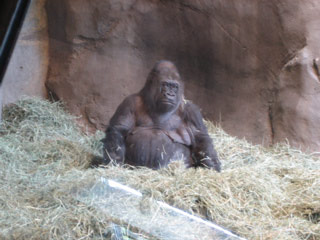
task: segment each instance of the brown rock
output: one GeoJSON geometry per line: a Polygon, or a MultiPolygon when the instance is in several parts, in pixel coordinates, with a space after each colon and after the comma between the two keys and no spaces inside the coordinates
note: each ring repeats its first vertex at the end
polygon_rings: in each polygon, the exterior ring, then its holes
{"type": "Polygon", "coordinates": [[[115,109],[125,96],[137,91],[143,86],[148,72],[156,60],[165,59],[175,61],[186,83],[186,97],[201,106],[206,117],[220,123],[227,132],[240,137],[244,137],[255,143],[270,144],[288,138],[291,143],[313,150],[319,149],[320,141],[320,131],[317,127],[320,118],[318,117],[319,79],[317,71],[319,52],[319,3],[315,0],[300,1],[296,0],[229,1],[189,0],[162,1],[158,0],[111,0],[107,1],[91,0],[48,0],[46,6],[48,20],[50,43],[50,65],[47,86],[54,96],[65,101],[72,112],[82,116],[84,121],[94,128],[104,129],[115,109]]]}
{"type": "Polygon", "coordinates": [[[278,86],[278,92],[276,100],[274,104],[273,112],[274,118],[274,141],[277,142],[289,139],[290,143],[295,146],[300,146],[306,150],[319,151],[320,147],[320,132],[319,128],[320,118],[320,76],[319,67],[320,49],[319,45],[320,39],[319,17],[320,11],[320,2],[316,1],[303,1],[297,14],[304,17],[306,32],[305,30],[306,43],[305,47],[295,54],[290,61],[284,65],[280,72],[278,86]]]}

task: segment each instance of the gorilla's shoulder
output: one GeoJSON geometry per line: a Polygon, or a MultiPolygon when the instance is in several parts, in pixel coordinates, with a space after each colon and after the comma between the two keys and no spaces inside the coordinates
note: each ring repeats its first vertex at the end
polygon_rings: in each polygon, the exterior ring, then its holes
{"type": "Polygon", "coordinates": [[[122,106],[123,106],[131,108],[135,108],[137,105],[141,104],[142,100],[140,95],[138,94],[133,94],[128,96],[122,101],[123,102],[119,105],[122,106]]]}
{"type": "Polygon", "coordinates": [[[185,113],[193,115],[200,115],[202,117],[200,108],[195,104],[192,101],[188,100],[184,100],[184,107],[185,113]]]}
{"type": "Polygon", "coordinates": [[[183,114],[185,121],[193,124],[194,125],[199,128],[203,128],[204,126],[203,119],[200,108],[195,104],[189,100],[184,100],[184,114],[183,114]]]}
{"type": "Polygon", "coordinates": [[[119,116],[126,116],[135,112],[137,108],[137,102],[139,102],[139,98],[141,98],[136,94],[132,94],[125,98],[118,107],[114,115],[111,120],[112,121],[119,118],[119,116]]]}

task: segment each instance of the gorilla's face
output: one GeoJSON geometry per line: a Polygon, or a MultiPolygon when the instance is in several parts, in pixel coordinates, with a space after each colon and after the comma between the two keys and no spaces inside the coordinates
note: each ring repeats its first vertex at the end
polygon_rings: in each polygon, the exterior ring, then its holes
{"type": "Polygon", "coordinates": [[[170,78],[164,77],[163,77],[159,79],[159,82],[158,93],[155,100],[156,102],[156,107],[159,112],[164,113],[173,111],[177,109],[180,103],[181,96],[180,95],[181,90],[180,83],[176,80],[170,78]]]}
{"type": "Polygon", "coordinates": [[[144,99],[145,104],[149,107],[149,112],[164,116],[174,112],[178,109],[181,102],[183,98],[183,89],[184,91],[183,83],[180,79],[180,76],[175,66],[172,62],[163,60],[157,63],[152,70],[149,75],[146,83],[141,93],[144,99]]]}

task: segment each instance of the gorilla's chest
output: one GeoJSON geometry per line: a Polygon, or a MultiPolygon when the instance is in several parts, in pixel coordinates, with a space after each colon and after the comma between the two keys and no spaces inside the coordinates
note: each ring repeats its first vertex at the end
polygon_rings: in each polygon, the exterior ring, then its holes
{"type": "Polygon", "coordinates": [[[137,166],[146,166],[155,169],[165,166],[172,161],[177,160],[183,160],[188,168],[191,162],[191,153],[190,149],[191,145],[191,136],[186,125],[179,116],[172,116],[166,121],[156,121],[147,115],[140,114],[136,122],[135,126],[131,129],[126,137],[126,163],[137,166]]]}
{"type": "Polygon", "coordinates": [[[178,115],[174,115],[167,119],[166,120],[160,119],[158,121],[153,119],[145,113],[144,116],[137,119],[135,127],[131,130],[130,135],[136,135],[142,131],[148,135],[148,139],[153,138],[159,138],[160,134],[161,135],[167,136],[162,138],[168,138],[168,141],[181,144],[188,146],[191,146],[192,141],[192,137],[191,132],[188,127],[178,115]]]}
{"type": "Polygon", "coordinates": [[[190,147],[185,144],[185,140],[175,131],[168,132],[163,130],[151,127],[138,127],[128,135],[126,139],[126,163],[137,166],[146,166],[151,168],[156,169],[163,167],[170,163],[171,161],[180,160],[184,161],[187,167],[189,167],[191,158],[190,147]]]}

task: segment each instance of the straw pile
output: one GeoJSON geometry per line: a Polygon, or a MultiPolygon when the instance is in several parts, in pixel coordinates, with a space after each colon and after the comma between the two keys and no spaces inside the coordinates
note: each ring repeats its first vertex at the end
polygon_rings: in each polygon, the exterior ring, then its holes
{"type": "Polygon", "coordinates": [[[98,132],[94,135],[88,135],[81,132],[74,122],[74,118],[65,112],[60,103],[51,103],[37,99],[24,99],[16,104],[6,107],[3,114],[4,119],[0,129],[0,239],[102,239],[107,228],[115,221],[94,207],[78,201],[72,195],[73,189],[93,183],[102,177],[113,179],[141,191],[145,195],[206,218],[248,239],[320,239],[320,156],[315,154],[306,154],[291,148],[286,144],[278,145],[272,148],[265,148],[253,145],[228,135],[220,128],[208,123],[209,130],[215,141],[216,148],[219,153],[223,166],[221,173],[204,169],[185,169],[178,163],[171,164],[169,168],[156,171],[143,168],[133,170],[114,166],[106,168],[93,169],[87,168],[93,156],[101,155],[101,145],[99,141],[104,133],[98,132]]]}

